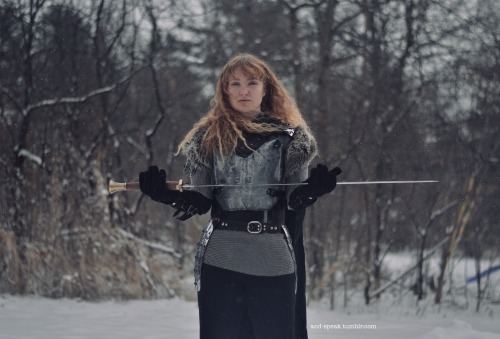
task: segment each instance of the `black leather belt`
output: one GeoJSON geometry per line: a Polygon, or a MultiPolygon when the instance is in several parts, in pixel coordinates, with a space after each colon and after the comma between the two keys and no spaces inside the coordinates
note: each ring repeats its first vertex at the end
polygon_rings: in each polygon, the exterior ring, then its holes
{"type": "Polygon", "coordinates": [[[241,221],[213,219],[216,229],[236,231],[242,231],[247,232],[252,234],[269,233],[281,233],[283,232],[281,224],[280,226],[266,224],[256,220],[249,221],[247,222],[241,221]]]}
{"type": "Polygon", "coordinates": [[[282,225],[273,223],[266,217],[268,217],[265,211],[232,211],[230,212],[224,212],[224,215],[212,218],[215,228],[223,230],[242,231],[253,234],[268,233],[283,233],[282,225]]]}

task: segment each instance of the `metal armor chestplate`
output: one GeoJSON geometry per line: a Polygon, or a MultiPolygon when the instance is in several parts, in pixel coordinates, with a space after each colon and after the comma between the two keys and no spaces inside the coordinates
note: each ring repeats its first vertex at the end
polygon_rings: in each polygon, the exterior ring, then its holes
{"type": "Polygon", "coordinates": [[[238,187],[224,187],[217,192],[214,197],[217,202],[223,210],[227,211],[244,210],[270,210],[278,201],[278,197],[270,195],[268,189],[278,190],[282,189],[279,185],[273,186],[254,186],[261,184],[279,184],[284,182],[283,175],[285,152],[289,139],[288,135],[284,134],[273,133],[267,136],[264,142],[257,145],[249,144],[255,150],[246,154],[241,154],[237,151],[223,158],[218,154],[213,154],[215,183],[223,185],[228,184],[243,185],[238,187]]]}

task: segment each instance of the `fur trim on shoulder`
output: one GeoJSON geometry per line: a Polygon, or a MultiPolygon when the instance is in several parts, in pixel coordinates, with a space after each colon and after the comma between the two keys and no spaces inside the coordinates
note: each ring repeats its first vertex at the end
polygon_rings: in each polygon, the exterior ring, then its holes
{"type": "Polygon", "coordinates": [[[300,170],[305,166],[309,165],[312,160],[317,154],[317,144],[314,136],[302,128],[298,127],[295,131],[289,145],[286,159],[285,166],[286,171],[285,176],[291,175],[300,170]]]}
{"type": "Polygon", "coordinates": [[[184,174],[190,176],[195,173],[198,166],[210,167],[202,149],[202,144],[205,130],[201,130],[194,134],[191,140],[188,141],[182,149],[182,153],[187,159],[183,170],[184,174]]]}
{"type": "MultiPolygon", "coordinates": [[[[285,163],[285,167],[286,171],[285,176],[293,175],[298,171],[302,170],[304,166],[308,166],[313,159],[317,154],[317,146],[315,138],[309,132],[299,127],[294,130],[293,135],[288,147],[285,163]]],[[[203,151],[202,144],[205,130],[201,130],[195,134],[191,140],[187,142],[182,151],[182,153],[187,159],[183,171],[185,175],[190,176],[194,174],[199,166],[210,167],[209,161],[203,151]]],[[[290,129],[283,130],[290,135],[290,129]]]]}

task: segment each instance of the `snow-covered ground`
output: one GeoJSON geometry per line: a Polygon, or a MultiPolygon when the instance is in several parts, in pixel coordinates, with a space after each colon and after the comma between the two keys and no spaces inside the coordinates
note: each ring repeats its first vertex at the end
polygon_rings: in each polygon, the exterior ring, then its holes
{"type": "MultiPolygon", "coordinates": [[[[488,284],[489,298],[482,304],[480,313],[475,313],[475,284],[466,284],[466,279],[473,274],[474,262],[462,259],[452,262],[449,276],[453,276],[454,294],[447,294],[441,309],[433,304],[432,295],[417,304],[408,287],[415,279],[411,276],[385,292],[379,300],[365,307],[360,291],[350,290],[347,308],[342,307],[343,296],[341,290],[336,297],[336,309],[330,312],[328,299],[312,304],[308,310],[309,339],[334,338],[408,339],[412,338],[427,339],[500,339],[500,272],[491,275],[488,284]]],[[[57,300],[36,297],[0,296],[0,339],[160,339],[198,339],[198,319],[197,304],[179,299],[151,300],[92,302],[65,299],[57,300]]],[[[385,267],[390,273],[387,279],[392,279],[414,265],[414,255],[401,253],[388,255],[385,260],[385,267]]],[[[427,276],[436,276],[438,260],[434,258],[426,262],[427,276]]],[[[185,284],[192,285],[191,279],[185,284]]],[[[488,261],[482,267],[487,268],[488,261]]]]}
{"type": "MultiPolygon", "coordinates": [[[[193,302],[188,302],[178,299],[164,300],[92,303],[73,300],[55,300],[40,298],[4,296],[0,298],[0,339],[32,338],[41,339],[81,339],[85,338],[106,339],[161,339],[172,338],[181,339],[198,338],[197,304],[193,302]]],[[[498,317],[456,312],[437,314],[433,313],[417,316],[410,314],[397,314],[380,310],[361,312],[330,311],[319,307],[309,309],[309,339],[322,338],[358,338],[385,339],[390,338],[453,339],[500,339],[500,327],[498,317]],[[347,329],[348,324],[375,328],[358,329],[354,328],[347,329]]]]}

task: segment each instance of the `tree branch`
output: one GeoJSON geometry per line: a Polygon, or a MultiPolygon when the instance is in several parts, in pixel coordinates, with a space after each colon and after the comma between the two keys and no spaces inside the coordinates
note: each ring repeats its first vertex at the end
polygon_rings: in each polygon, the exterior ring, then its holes
{"type": "Polygon", "coordinates": [[[46,99],[38,102],[34,104],[29,105],[22,109],[23,116],[27,116],[37,109],[47,107],[54,106],[60,104],[68,104],[81,103],[85,102],[93,97],[106,93],[108,93],[112,91],[121,85],[127,82],[145,67],[138,69],[137,71],[113,84],[91,91],[84,95],[75,97],[63,97],[51,99],[46,99]]]}

